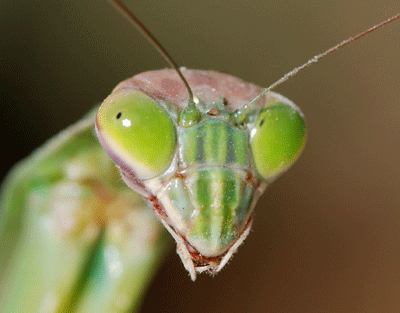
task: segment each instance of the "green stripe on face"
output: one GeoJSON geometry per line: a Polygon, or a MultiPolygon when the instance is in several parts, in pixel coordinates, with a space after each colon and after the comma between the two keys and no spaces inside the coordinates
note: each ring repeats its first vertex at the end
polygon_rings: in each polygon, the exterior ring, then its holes
{"type": "Polygon", "coordinates": [[[227,245],[236,238],[235,226],[236,222],[236,209],[238,205],[238,199],[242,177],[238,174],[234,173],[230,171],[224,171],[225,177],[224,182],[222,208],[222,213],[224,218],[222,227],[221,232],[221,236],[220,240],[222,245],[227,245]]]}
{"type": "Polygon", "coordinates": [[[211,179],[210,183],[211,189],[210,191],[212,195],[212,201],[210,204],[210,210],[212,214],[210,221],[210,233],[207,237],[210,247],[218,248],[220,245],[221,230],[224,218],[222,208],[223,210],[223,199],[224,181],[224,177],[223,173],[219,170],[209,170],[210,177],[211,179]]]}
{"type": "Polygon", "coordinates": [[[214,141],[213,145],[214,147],[214,156],[213,161],[217,163],[218,164],[222,164],[226,163],[227,157],[228,145],[229,141],[228,140],[229,136],[228,129],[229,126],[225,123],[217,121],[219,122],[217,123],[213,123],[213,134],[212,134],[214,141]]]}
{"type": "Polygon", "coordinates": [[[214,137],[213,130],[213,123],[207,122],[208,123],[204,123],[202,128],[200,132],[203,138],[204,159],[205,164],[206,163],[215,163],[213,162],[212,162],[214,158],[216,145],[215,144],[216,138],[214,137]]]}
{"type": "Polygon", "coordinates": [[[196,128],[191,128],[182,133],[182,138],[180,143],[181,147],[183,145],[186,147],[183,151],[183,159],[187,161],[185,162],[191,163],[195,162],[198,158],[201,153],[199,153],[198,141],[197,131],[196,133],[196,128]]]}
{"type": "Polygon", "coordinates": [[[246,220],[245,219],[250,211],[251,207],[251,204],[253,199],[254,189],[251,184],[245,184],[242,188],[242,194],[239,205],[236,211],[239,226],[244,224],[246,220]]]}
{"type": "Polygon", "coordinates": [[[212,212],[211,211],[211,200],[212,202],[211,193],[211,189],[209,175],[209,171],[205,170],[199,172],[197,181],[194,186],[195,188],[194,192],[196,197],[195,200],[197,203],[199,212],[195,219],[192,230],[191,235],[193,238],[202,239],[210,235],[210,221],[212,212]]]}
{"type": "Polygon", "coordinates": [[[232,135],[233,142],[234,148],[232,153],[234,153],[235,157],[235,162],[240,165],[248,165],[248,149],[249,149],[247,133],[244,132],[239,130],[235,130],[232,135]]]}

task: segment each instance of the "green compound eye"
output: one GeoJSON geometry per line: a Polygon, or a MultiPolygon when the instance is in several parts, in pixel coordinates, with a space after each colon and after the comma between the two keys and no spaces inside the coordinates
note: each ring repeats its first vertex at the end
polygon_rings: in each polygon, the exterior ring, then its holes
{"type": "Polygon", "coordinates": [[[151,98],[140,91],[135,90],[133,91],[122,91],[110,95],[103,103],[98,111],[96,123],[97,131],[102,144],[106,151],[114,161],[118,165],[124,168],[128,167],[134,171],[138,179],[146,179],[154,177],[164,172],[170,164],[174,156],[176,143],[176,134],[174,124],[166,111],[151,98]]]}
{"type": "Polygon", "coordinates": [[[273,179],[286,170],[296,161],[304,147],[306,136],[306,128],[303,116],[299,109],[293,105],[279,101],[264,107],[260,112],[250,136],[252,152],[257,171],[264,179],[269,180],[273,179]]]}

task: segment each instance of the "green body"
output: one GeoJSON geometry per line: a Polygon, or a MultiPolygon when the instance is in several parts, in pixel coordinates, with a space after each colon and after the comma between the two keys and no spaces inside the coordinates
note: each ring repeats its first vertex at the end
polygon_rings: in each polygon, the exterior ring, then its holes
{"type": "Polygon", "coordinates": [[[98,111],[96,123],[97,134],[107,154],[98,143],[94,129],[95,111],[56,137],[14,168],[3,184],[1,192],[0,257],[0,312],[128,312],[138,307],[146,287],[170,242],[158,218],[177,242],[177,251],[194,281],[198,272],[216,273],[224,266],[249,233],[255,204],[265,187],[292,164],[300,154],[305,142],[305,125],[300,111],[288,99],[270,92],[246,112],[240,110],[256,96],[262,89],[228,75],[203,71],[184,71],[196,97],[196,106],[187,107],[187,95],[175,73],[168,70],[143,73],[119,85],[98,111]],[[124,184],[114,164],[107,155],[115,161],[123,179],[131,189],[124,184]]]}
{"type": "Polygon", "coordinates": [[[166,249],[170,243],[164,229],[142,198],[123,183],[113,163],[103,151],[97,140],[94,130],[94,110],[88,116],[60,134],[19,164],[12,170],[1,188],[0,268],[0,312],[128,312],[139,308],[141,298],[166,249]]]}

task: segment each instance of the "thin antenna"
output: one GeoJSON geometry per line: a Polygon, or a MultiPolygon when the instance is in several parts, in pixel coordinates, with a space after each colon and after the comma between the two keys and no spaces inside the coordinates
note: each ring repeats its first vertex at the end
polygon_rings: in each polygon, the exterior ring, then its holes
{"type": "Polygon", "coordinates": [[[189,96],[189,105],[195,105],[193,98],[193,93],[187,81],[184,77],[178,66],[172,58],[159,42],[150,32],[122,2],[118,0],[109,0],[109,2],[117,8],[133,25],[137,30],[141,32],[146,39],[154,46],[169,64],[177,73],[184,84],[188,92],[189,96]]]}
{"type": "Polygon", "coordinates": [[[244,106],[241,110],[241,112],[245,113],[249,111],[254,103],[260,98],[272,89],[281,84],[298,73],[299,72],[307,67],[308,67],[322,58],[335,51],[336,51],[352,42],[377,29],[382,27],[399,18],[400,18],[400,13],[372,27],[367,30],[345,40],[333,47],[320,54],[315,56],[307,62],[284,75],[284,76],[264,90],[256,97],[250,102],[244,106]]]}

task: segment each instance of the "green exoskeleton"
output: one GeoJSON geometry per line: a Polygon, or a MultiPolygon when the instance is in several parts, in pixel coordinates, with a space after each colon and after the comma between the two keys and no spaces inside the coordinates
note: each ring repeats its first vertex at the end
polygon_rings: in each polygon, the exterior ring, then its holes
{"type": "Polygon", "coordinates": [[[206,271],[216,273],[223,267],[249,233],[254,205],[264,189],[296,160],[304,146],[306,135],[305,123],[301,112],[292,102],[280,95],[271,92],[258,99],[248,113],[240,112],[242,108],[261,93],[262,89],[225,74],[209,71],[181,70],[195,96],[195,106],[188,106],[188,94],[179,77],[170,69],[140,74],[118,85],[102,105],[97,114],[96,127],[100,142],[117,165],[125,182],[151,204],[156,214],[177,242],[177,250],[186,268],[194,281],[197,272],[206,271]]]}
{"type": "Polygon", "coordinates": [[[163,229],[150,209],[138,194],[132,191],[122,182],[114,165],[97,142],[94,127],[96,108],[79,122],[62,132],[14,168],[3,184],[1,191],[1,204],[2,214],[0,234],[0,265],[0,312],[124,312],[129,312],[138,306],[145,287],[160,261],[163,253],[169,245],[163,229]]]}
{"type": "MultiPolygon", "coordinates": [[[[215,72],[183,69],[181,73],[170,70],[153,71],[140,74],[119,84],[97,112],[93,111],[84,119],[63,133],[14,169],[2,188],[1,253],[0,312],[52,311],[73,310],[83,312],[128,311],[137,304],[137,300],[168,243],[165,230],[155,217],[159,219],[177,242],[177,250],[193,281],[199,272],[216,273],[224,266],[250,231],[255,203],[267,185],[291,166],[299,156],[304,146],[306,135],[304,118],[298,107],[282,96],[231,76],[215,72]],[[126,185],[122,181],[114,165],[98,143],[94,129],[95,123],[100,142],[117,167],[126,185]]],[[[356,36],[311,60],[284,77],[278,84],[325,55],[360,36],[356,36]]],[[[380,26],[400,17],[397,15],[380,26]]]]}

